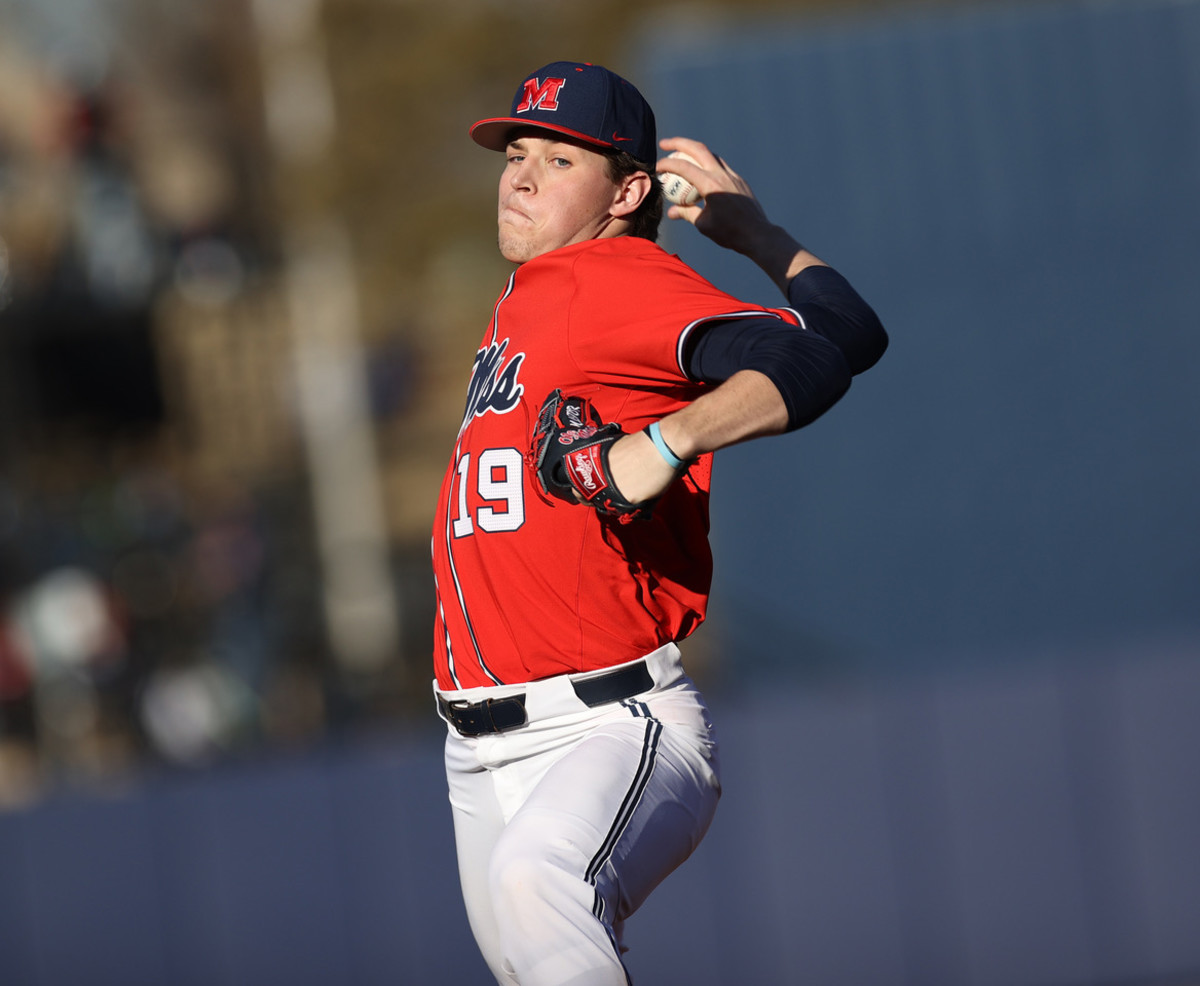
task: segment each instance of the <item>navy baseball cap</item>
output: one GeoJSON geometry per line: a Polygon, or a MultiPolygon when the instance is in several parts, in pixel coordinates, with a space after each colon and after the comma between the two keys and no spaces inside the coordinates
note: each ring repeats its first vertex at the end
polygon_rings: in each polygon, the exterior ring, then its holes
{"type": "Polygon", "coordinates": [[[513,130],[522,126],[536,127],[565,135],[602,148],[626,151],[639,161],[650,164],[658,157],[654,114],[643,96],[631,83],[605,68],[588,63],[560,61],[551,63],[530,74],[519,86],[513,99],[510,116],[479,120],[470,129],[471,136],[480,145],[491,150],[504,151],[513,130]]]}

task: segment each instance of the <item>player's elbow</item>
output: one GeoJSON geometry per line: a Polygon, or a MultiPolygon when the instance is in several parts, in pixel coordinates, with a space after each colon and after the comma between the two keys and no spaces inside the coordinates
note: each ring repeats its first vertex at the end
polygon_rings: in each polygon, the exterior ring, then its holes
{"type": "Polygon", "coordinates": [[[798,332],[786,347],[782,347],[766,372],[779,391],[788,410],[788,423],[786,431],[794,431],[813,422],[841,399],[850,387],[853,374],[850,364],[840,349],[826,339],[808,332],[798,332]]]}
{"type": "Polygon", "coordinates": [[[887,350],[889,342],[889,337],[881,321],[873,310],[868,307],[852,346],[847,346],[845,354],[852,375],[857,375],[869,369],[877,363],[887,350]]]}

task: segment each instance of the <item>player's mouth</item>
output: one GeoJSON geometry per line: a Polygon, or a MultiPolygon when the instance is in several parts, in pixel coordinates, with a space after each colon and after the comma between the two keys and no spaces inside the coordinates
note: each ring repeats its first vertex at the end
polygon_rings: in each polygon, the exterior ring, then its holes
{"type": "Polygon", "coordinates": [[[533,221],[529,215],[509,205],[503,205],[499,211],[499,222],[520,223],[532,223],[533,221]]]}

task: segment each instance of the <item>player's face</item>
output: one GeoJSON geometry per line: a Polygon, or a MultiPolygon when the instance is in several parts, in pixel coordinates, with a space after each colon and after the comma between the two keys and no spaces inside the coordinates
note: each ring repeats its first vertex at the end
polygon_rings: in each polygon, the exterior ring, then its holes
{"type": "Polygon", "coordinates": [[[523,134],[507,144],[506,163],[499,185],[498,240],[501,253],[508,260],[519,264],[563,246],[596,238],[618,235],[624,228],[616,221],[624,211],[625,194],[609,175],[607,159],[602,154],[570,142],[523,134]]]}

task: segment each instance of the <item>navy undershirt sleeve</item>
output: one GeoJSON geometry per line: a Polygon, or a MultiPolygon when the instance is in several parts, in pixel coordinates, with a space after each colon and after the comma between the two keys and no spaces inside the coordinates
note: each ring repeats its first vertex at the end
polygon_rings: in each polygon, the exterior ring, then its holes
{"type": "Polygon", "coordinates": [[[809,267],[789,283],[789,300],[802,318],[806,328],[799,328],[770,316],[718,320],[696,327],[684,350],[685,366],[692,379],[714,384],[722,382],[740,370],[751,369],[764,373],[775,384],[789,412],[789,432],[812,422],[837,402],[849,387],[852,376],[872,366],[886,349],[887,337],[878,318],[842,276],[828,267],[809,267]]]}
{"type": "Polygon", "coordinates": [[[712,322],[698,328],[699,333],[688,353],[688,372],[694,379],[713,384],[722,382],[740,370],[757,370],[770,378],[780,393],[788,410],[790,431],[810,423],[840,399],[850,385],[851,374],[845,359],[835,345],[823,337],[772,317],[766,316],[712,322]]]}

